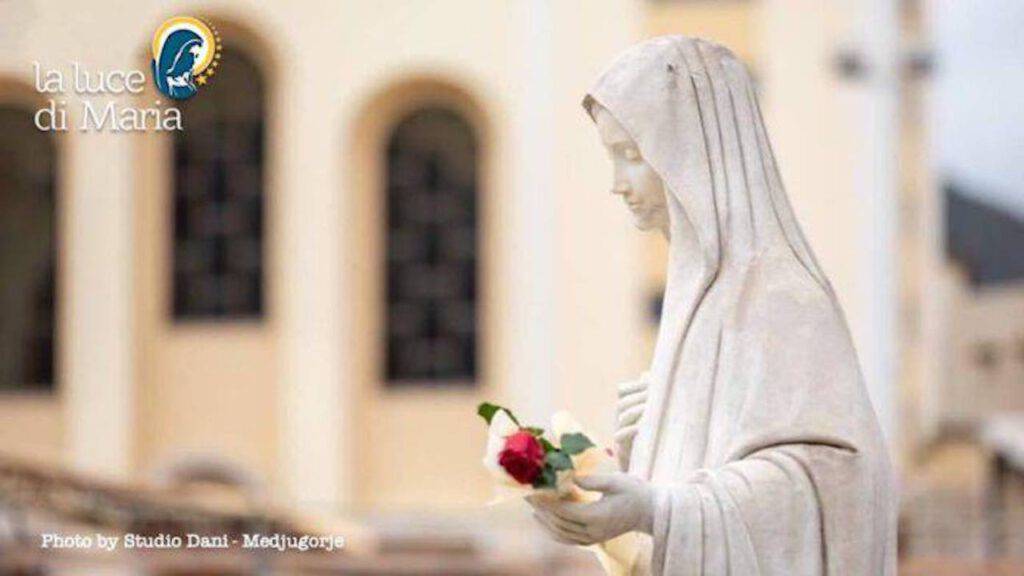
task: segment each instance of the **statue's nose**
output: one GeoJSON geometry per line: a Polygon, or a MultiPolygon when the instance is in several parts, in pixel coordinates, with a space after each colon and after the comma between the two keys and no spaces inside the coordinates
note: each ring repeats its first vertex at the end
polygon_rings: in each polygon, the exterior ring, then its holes
{"type": "Polygon", "coordinates": [[[630,188],[628,182],[622,181],[617,181],[611,190],[612,194],[617,195],[624,195],[628,193],[630,188]]]}

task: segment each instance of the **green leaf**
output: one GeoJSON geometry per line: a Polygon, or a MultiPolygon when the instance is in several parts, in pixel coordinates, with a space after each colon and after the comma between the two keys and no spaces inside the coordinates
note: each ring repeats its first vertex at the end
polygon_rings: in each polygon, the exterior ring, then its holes
{"type": "Polygon", "coordinates": [[[512,421],[518,426],[520,425],[519,421],[510,410],[502,406],[486,402],[482,402],[478,407],[477,412],[489,426],[495,414],[500,410],[506,412],[512,421]]]}
{"type": "Polygon", "coordinates": [[[543,447],[545,454],[557,451],[559,450],[549,441],[546,438],[540,437],[538,439],[543,447]]]}
{"type": "Polygon", "coordinates": [[[532,484],[533,488],[555,488],[557,484],[557,475],[555,470],[551,466],[546,464],[543,468],[540,475],[536,478],[532,484]]]}
{"type": "Polygon", "coordinates": [[[556,471],[560,471],[573,469],[573,464],[569,455],[562,451],[557,451],[547,453],[545,457],[545,464],[551,466],[552,469],[556,471]]]}
{"type": "Polygon", "coordinates": [[[535,437],[540,438],[543,436],[544,432],[543,428],[535,427],[526,427],[522,429],[525,430],[535,437]]]}
{"type": "Polygon", "coordinates": [[[587,436],[581,433],[562,434],[560,441],[560,446],[561,450],[569,455],[575,455],[581,453],[589,448],[596,446],[587,436]]]}
{"type": "Polygon", "coordinates": [[[477,412],[486,422],[489,426],[494,416],[500,408],[499,406],[486,402],[482,402],[478,407],[477,412]]]}

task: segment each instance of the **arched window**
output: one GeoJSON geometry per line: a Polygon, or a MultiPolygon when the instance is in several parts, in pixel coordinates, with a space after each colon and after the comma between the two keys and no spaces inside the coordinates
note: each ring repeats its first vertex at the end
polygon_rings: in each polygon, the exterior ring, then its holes
{"type": "Polygon", "coordinates": [[[53,389],[55,377],[55,268],[56,246],[55,150],[51,134],[35,129],[32,110],[0,104],[0,389],[53,389]]]}
{"type": "Polygon", "coordinates": [[[387,141],[386,172],[387,230],[387,314],[386,371],[388,385],[474,383],[477,376],[477,230],[478,152],[477,139],[471,126],[459,113],[443,108],[425,108],[408,115],[397,124],[387,141]]]}
{"type": "Polygon", "coordinates": [[[175,133],[174,192],[173,312],[174,319],[241,319],[262,317],[265,299],[263,261],[264,215],[264,109],[263,80],[256,64],[242,53],[224,49],[215,74],[197,95],[181,104],[184,130],[175,133]]]}

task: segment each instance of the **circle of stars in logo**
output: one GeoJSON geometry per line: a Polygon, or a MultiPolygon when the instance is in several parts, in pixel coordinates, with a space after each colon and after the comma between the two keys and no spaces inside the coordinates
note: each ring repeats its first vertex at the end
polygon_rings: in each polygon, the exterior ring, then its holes
{"type": "Polygon", "coordinates": [[[213,33],[215,40],[215,51],[213,59],[208,67],[199,74],[195,80],[197,85],[205,86],[209,80],[215,75],[220,62],[222,45],[220,33],[211,21],[203,19],[213,33]]]}

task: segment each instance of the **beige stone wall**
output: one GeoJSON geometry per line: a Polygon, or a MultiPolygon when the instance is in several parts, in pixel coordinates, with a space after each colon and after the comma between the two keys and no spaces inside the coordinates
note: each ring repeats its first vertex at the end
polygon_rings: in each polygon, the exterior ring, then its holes
{"type": "Polygon", "coordinates": [[[350,152],[340,158],[346,166],[349,211],[353,215],[344,237],[353,272],[352,313],[354,339],[350,351],[352,363],[346,373],[354,388],[351,394],[352,425],[343,434],[352,447],[345,465],[358,471],[353,474],[354,503],[377,509],[432,506],[441,508],[470,505],[485,494],[488,487],[478,464],[482,448],[480,424],[470,417],[478,403],[496,394],[491,360],[500,355],[500,289],[494,282],[500,256],[496,239],[501,232],[504,184],[498,176],[494,157],[501,149],[493,126],[495,111],[485,109],[479,98],[453,80],[437,76],[402,79],[367,99],[355,117],[350,152]],[[458,110],[474,129],[479,140],[481,209],[481,335],[479,341],[483,372],[477,388],[456,385],[434,389],[386,389],[384,381],[384,228],[384,153],[387,137],[396,122],[417,108],[436,105],[458,110]],[[442,463],[437,455],[441,453],[452,455],[442,463]],[[460,478],[454,490],[452,478],[460,478]]]}
{"type": "MultiPolygon", "coordinates": [[[[172,323],[168,316],[169,229],[168,140],[157,135],[62,135],[71,159],[64,185],[72,207],[61,230],[67,269],[61,374],[68,386],[52,399],[0,398],[2,448],[66,462],[104,474],[141,477],[187,454],[213,454],[269,477],[283,498],[315,505],[344,502],[385,507],[413,506],[464,507],[481,501],[489,491],[477,464],[485,431],[472,409],[483,398],[531,404],[523,410],[571,409],[605,436],[610,434],[613,383],[639,372],[646,358],[632,344],[641,332],[638,242],[621,207],[606,193],[610,171],[579,99],[609,59],[640,34],[635,3],[624,0],[533,2],[348,3],[341,9],[223,0],[203,5],[229,45],[252,53],[267,74],[267,319],[257,323],[172,323]],[[487,154],[484,227],[484,373],[474,391],[386,392],[377,375],[379,294],[374,287],[379,238],[372,240],[376,194],[372,161],[363,157],[378,135],[361,131],[366,122],[387,122],[387,91],[420,79],[435,80],[465,95],[480,110],[487,154]],[[528,247],[535,238],[546,238],[544,254],[528,247]],[[396,474],[395,455],[404,456],[407,467],[396,474]],[[530,210],[547,212],[534,222],[530,210]],[[540,325],[529,324],[539,310],[540,325]]],[[[0,64],[0,76],[31,82],[31,61],[62,68],[77,60],[94,69],[143,67],[152,28],[179,10],[160,2],[100,2],[83,11],[53,2],[11,15],[11,40],[0,64]]],[[[140,102],[149,106],[157,96],[149,87],[140,102]]]]}
{"type": "Polygon", "coordinates": [[[52,465],[62,462],[64,444],[63,440],[64,428],[61,403],[58,398],[42,394],[5,394],[0,400],[0,453],[20,459],[52,465]]]}
{"type": "MultiPolygon", "coordinates": [[[[522,101],[533,87],[525,84],[529,64],[517,46],[526,41],[530,15],[525,3],[507,12],[473,8],[473,21],[481,37],[437,38],[429,25],[446,26],[448,13],[425,13],[426,25],[412,28],[409,42],[418,42],[415,54],[394,53],[382,47],[374,62],[365,62],[364,96],[353,109],[346,172],[351,194],[347,200],[351,223],[346,229],[346,254],[353,271],[353,338],[349,349],[354,415],[347,431],[354,445],[344,465],[358,469],[354,482],[356,503],[381,509],[406,507],[450,509],[471,507],[489,498],[491,487],[479,464],[485,440],[483,423],[475,415],[475,404],[486,399],[508,403],[527,415],[535,398],[550,397],[550,408],[569,408],[604,437],[610,437],[614,383],[638,372],[644,360],[632,344],[641,330],[637,235],[628,228],[626,214],[608,193],[610,173],[592,126],[579,104],[586,89],[613,54],[630,43],[632,30],[621,21],[610,26],[609,14],[618,10],[630,17],[624,1],[589,2],[587,11],[574,2],[543,7],[548,23],[557,31],[573,29],[574,33],[552,35],[550,82],[539,105],[554,124],[537,134],[554,153],[553,173],[541,176],[540,184],[551,193],[534,209],[549,212],[550,229],[516,218],[525,180],[513,168],[536,145],[525,131],[522,101]],[[475,389],[393,390],[384,389],[380,372],[383,351],[379,340],[382,298],[380,146],[390,124],[405,111],[432,101],[461,109],[481,137],[481,378],[475,389]],[[520,363],[533,361],[521,353],[521,338],[549,341],[554,360],[545,382],[524,382],[514,379],[520,363]],[[527,279],[555,288],[544,296],[555,315],[544,324],[525,324],[515,282],[527,279]],[[550,257],[551,267],[519,269],[517,256],[533,233],[551,234],[550,257]],[[607,239],[596,250],[594,238],[607,239]]],[[[386,39],[368,35],[363,46],[376,46],[386,39]]]]}
{"type": "Polygon", "coordinates": [[[945,279],[950,285],[948,292],[949,296],[947,344],[947,355],[938,362],[945,368],[940,395],[943,421],[948,424],[975,425],[983,422],[986,417],[998,412],[1024,410],[1024,389],[1021,385],[1024,380],[1024,327],[1020,321],[1024,316],[1024,283],[1018,282],[995,287],[971,288],[957,270],[949,269],[945,279]]]}
{"type": "Polygon", "coordinates": [[[749,63],[756,54],[757,50],[756,42],[758,29],[756,2],[727,0],[716,2],[646,2],[644,7],[645,15],[645,35],[650,37],[662,35],[680,34],[712,40],[728,47],[749,63]]]}
{"type": "MultiPolygon", "coordinates": [[[[134,200],[133,215],[134,259],[132,264],[135,296],[133,322],[135,353],[132,459],[135,472],[144,477],[190,456],[214,457],[245,468],[271,484],[278,480],[278,418],[276,402],[278,375],[278,312],[266,297],[264,318],[257,320],[202,320],[174,321],[171,315],[173,214],[172,181],[173,176],[172,137],[164,133],[132,134],[134,200]]],[[[267,110],[273,96],[273,59],[261,35],[233,20],[215,20],[218,31],[254,60],[265,76],[267,110]]],[[[265,207],[270,217],[265,222],[264,293],[272,295],[283,285],[271,248],[275,230],[272,217],[275,189],[271,184],[272,158],[265,157],[265,207]]],[[[270,122],[275,111],[269,110],[267,142],[271,151],[277,137],[270,122]]],[[[148,105],[149,94],[138,99],[140,106],[148,105]]],[[[145,66],[145,58],[140,57],[137,66],[145,66]]]]}

